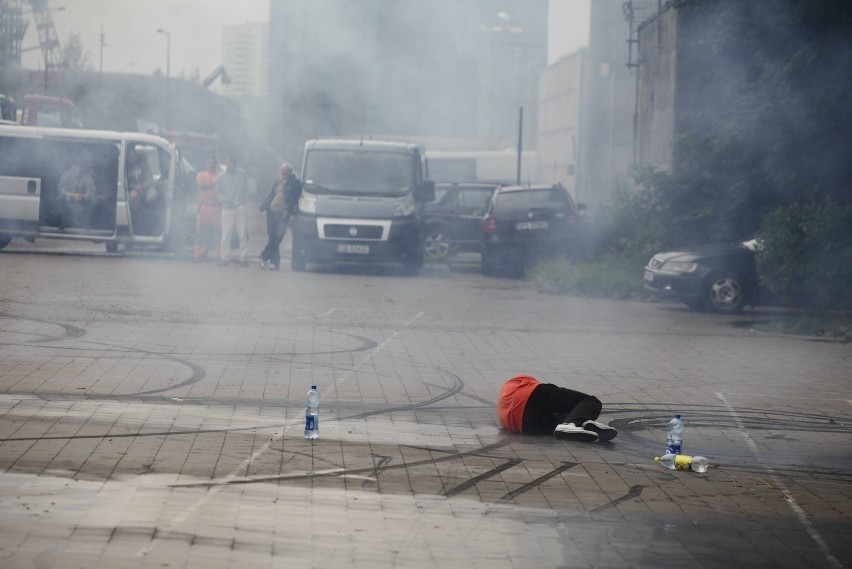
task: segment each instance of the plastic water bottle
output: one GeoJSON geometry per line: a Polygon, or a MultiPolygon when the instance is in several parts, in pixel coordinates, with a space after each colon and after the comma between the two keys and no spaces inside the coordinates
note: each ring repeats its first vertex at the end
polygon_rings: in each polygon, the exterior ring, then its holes
{"type": "Polygon", "coordinates": [[[678,413],[668,424],[668,429],[666,443],[666,454],[678,455],[682,453],[682,446],[684,425],[681,419],[681,415],[678,413]]]}
{"type": "Polygon", "coordinates": [[[661,457],[655,457],[655,461],[670,469],[677,470],[689,470],[701,473],[706,472],[708,466],[708,462],[707,458],[700,456],[677,455],[669,453],[661,457]]]}
{"type": "Polygon", "coordinates": [[[312,385],[307,396],[307,404],[305,422],[305,428],[304,435],[306,439],[317,439],[319,436],[319,417],[320,395],[316,385],[312,385]]]}

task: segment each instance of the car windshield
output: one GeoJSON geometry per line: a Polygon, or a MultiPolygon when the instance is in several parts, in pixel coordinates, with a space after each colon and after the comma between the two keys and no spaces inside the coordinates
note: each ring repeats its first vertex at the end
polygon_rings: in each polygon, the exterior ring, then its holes
{"type": "Polygon", "coordinates": [[[364,150],[315,150],[310,150],[306,158],[304,176],[304,183],[316,191],[327,191],[336,193],[397,196],[406,194],[411,190],[413,175],[412,154],[398,152],[379,152],[364,150]]]}
{"type": "Polygon", "coordinates": [[[570,196],[563,189],[553,188],[554,189],[513,191],[501,193],[495,203],[495,214],[504,215],[519,211],[525,211],[531,209],[545,209],[562,210],[571,208],[570,196]]]}

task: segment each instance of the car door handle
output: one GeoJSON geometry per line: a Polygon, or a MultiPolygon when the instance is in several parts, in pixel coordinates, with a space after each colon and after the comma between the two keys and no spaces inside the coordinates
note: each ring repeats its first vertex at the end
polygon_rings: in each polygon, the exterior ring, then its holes
{"type": "Polygon", "coordinates": [[[37,189],[37,186],[35,180],[29,180],[27,183],[27,192],[31,194],[35,194],[37,189]]]}

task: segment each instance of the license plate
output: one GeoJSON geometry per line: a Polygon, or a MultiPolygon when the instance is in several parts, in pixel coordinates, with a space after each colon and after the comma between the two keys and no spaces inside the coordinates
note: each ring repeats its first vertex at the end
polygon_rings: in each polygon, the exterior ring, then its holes
{"type": "Polygon", "coordinates": [[[547,229],[549,225],[547,221],[531,221],[529,222],[518,222],[516,225],[516,229],[521,230],[530,230],[547,229]]]}
{"type": "Polygon", "coordinates": [[[653,282],[654,278],[654,274],[650,271],[649,270],[645,270],[644,275],[644,280],[648,282],[653,282]]]}
{"type": "Polygon", "coordinates": [[[340,244],[339,244],[337,248],[337,252],[341,253],[362,254],[370,254],[369,245],[340,244]]]}

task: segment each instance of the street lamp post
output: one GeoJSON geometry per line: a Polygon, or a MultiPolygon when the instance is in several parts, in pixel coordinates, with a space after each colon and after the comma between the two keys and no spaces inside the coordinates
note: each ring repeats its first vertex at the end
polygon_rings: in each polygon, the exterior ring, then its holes
{"type": "Polygon", "coordinates": [[[168,130],[170,126],[170,83],[170,54],[171,32],[162,28],[158,28],[156,32],[166,36],[167,44],[166,77],[166,90],[165,113],[165,129],[168,130]]]}

